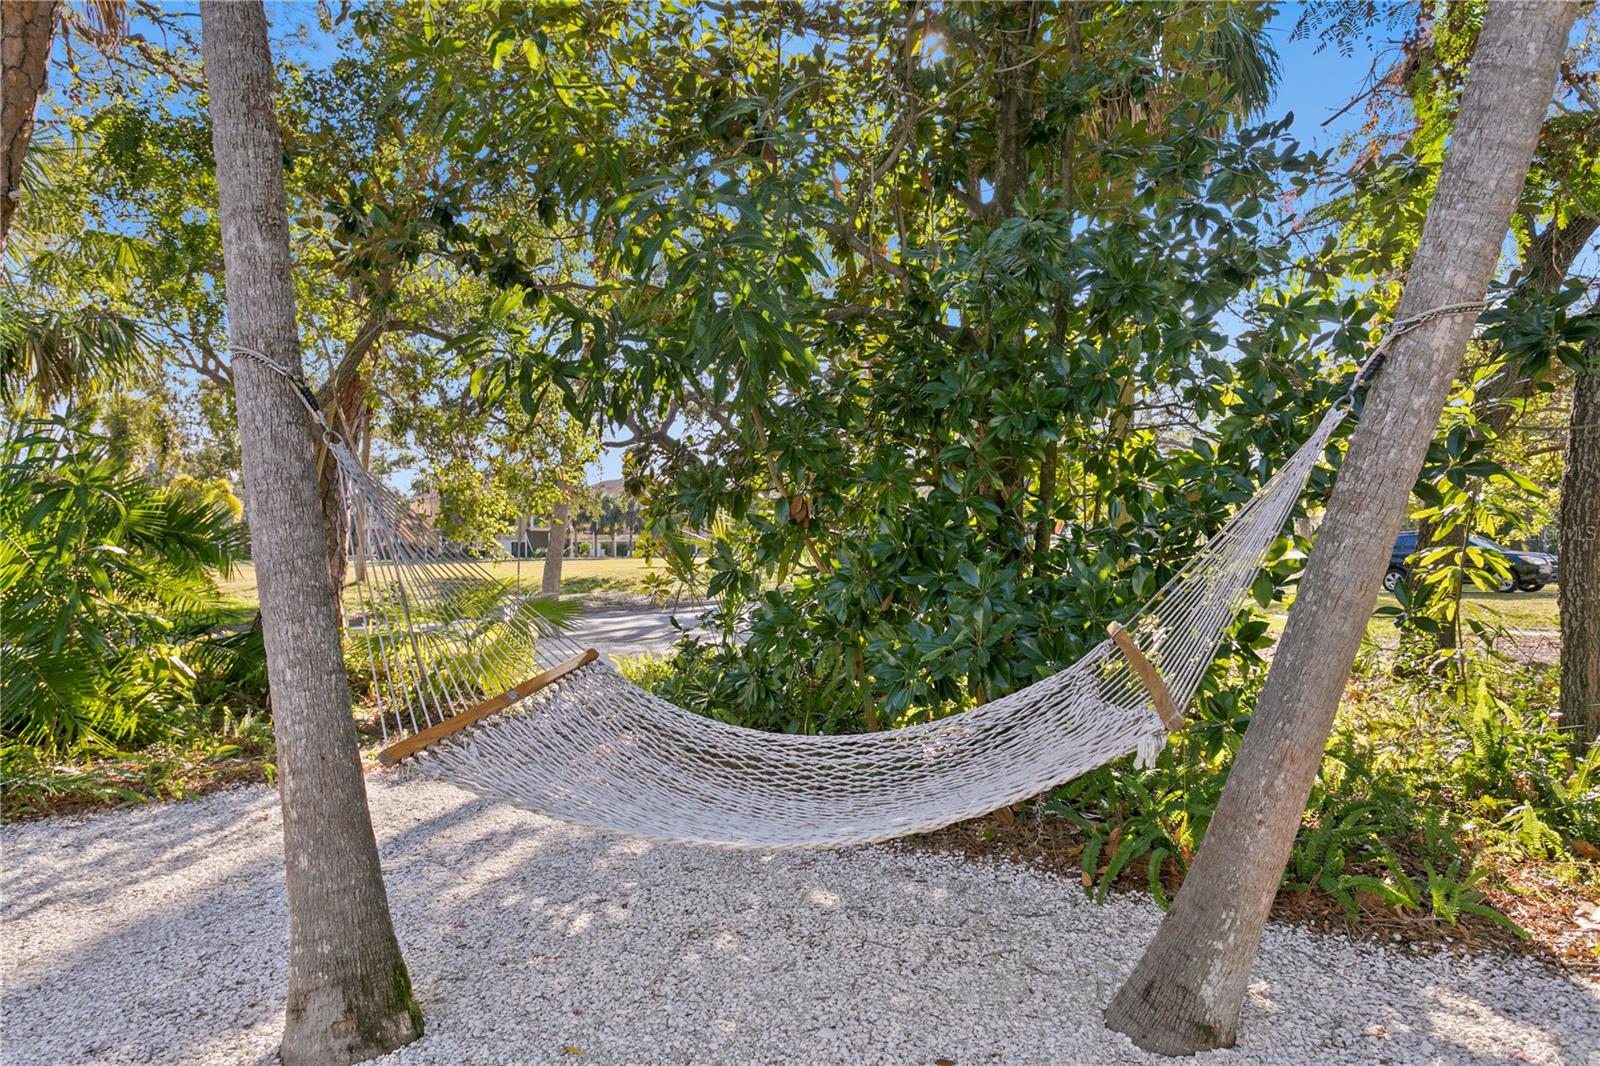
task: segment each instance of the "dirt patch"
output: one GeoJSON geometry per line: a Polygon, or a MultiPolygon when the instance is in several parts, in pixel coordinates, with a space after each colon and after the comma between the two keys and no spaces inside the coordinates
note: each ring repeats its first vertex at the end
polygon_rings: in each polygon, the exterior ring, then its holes
{"type": "Polygon", "coordinates": [[[1497,638],[1495,646],[1499,652],[1518,662],[1558,665],[1560,661],[1560,634],[1555,632],[1531,630],[1508,630],[1497,638]]]}

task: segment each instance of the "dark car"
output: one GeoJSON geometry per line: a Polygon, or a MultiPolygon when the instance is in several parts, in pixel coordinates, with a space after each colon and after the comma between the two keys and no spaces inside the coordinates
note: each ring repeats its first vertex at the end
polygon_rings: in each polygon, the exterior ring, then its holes
{"type": "MultiPolygon", "coordinates": [[[[1504,593],[1516,591],[1536,591],[1545,585],[1556,581],[1556,557],[1546,554],[1507,548],[1475,534],[1468,539],[1471,546],[1499,556],[1512,568],[1512,576],[1506,578],[1497,590],[1504,593]]],[[[1410,570],[1407,560],[1417,549],[1418,532],[1406,531],[1398,535],[1392,550],[1390,562],[1383,581],[1384,590],[1392,591],[1400,582],[1407,580],[1410,570]]]]}

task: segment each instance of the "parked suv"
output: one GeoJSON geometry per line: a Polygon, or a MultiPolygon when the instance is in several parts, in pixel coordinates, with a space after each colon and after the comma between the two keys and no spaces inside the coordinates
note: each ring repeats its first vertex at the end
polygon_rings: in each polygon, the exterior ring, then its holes
{"type": "MultiPolygon", "coordinates": [[[[1474,534],[1468,539],[1471,546],[1499,555],[1507,561],[1514,573],[1499,586],[1498,591],[1507,593],[1519,590],[1536,591],[1545,585],[1556,581],[1556,558],[1550,555],[1507,548],[1474,534]]],[[[1383,580],[1383,589],[1391,591],[1409,576],[1408,557],[1417,550],[1418,532],[1407,531],[1399,534],[1393,547],[1388,568],[1383,580]]]]}

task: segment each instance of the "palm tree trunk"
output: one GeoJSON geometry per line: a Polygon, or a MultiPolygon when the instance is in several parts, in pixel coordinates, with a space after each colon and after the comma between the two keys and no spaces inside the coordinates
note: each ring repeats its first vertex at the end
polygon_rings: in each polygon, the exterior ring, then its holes
{"type": "MultiPolygon", "coordinates": [[[[1413,485],[1474,325],[1470,315],[1437,319],[1398,340],[1355,432],[1268,679],[1195,863],[1149,947],[1106,1011],[1107,1024],[1150,1052],[1182,1054],[1233,1044],[1250,970],[1353,662],[1413,485]]],[[[1486,291],[1539,134],[1577,4],[1505,1],[1488,7],[1456,128],[1397,315],[1401,319],[1447,304],[1480,300],[1486,291]]]]}
{"type": "MultiPolygon", "coordinates": [[[[235,358],[234,377],[245,486],[260,590],[280,780],[289,916],[288,990],[281,1055],[285,1064],[352,1062],[379,1055],[416,1039],[422,1027],[391,921],[361,773],[332,587],[329,583],[315,459],[318,443],[291,385],[259,362],[243,356],[235,358]]],[[[201,5],[204,66],[210,97],[231,339],[236,348],[254,349],[298,374],[302,365],[296,324],[279,133],[265,14],[260,3],[207,0],[201,5]]]]}
{"type": "Polygon", "coordinates": [[[566,546],[571,503],[564,497],[556,506],[549,533],[549,544],[543,569],[541,590],[542,594],[552,596],[559,595],[561,587],[562,557],[566,546]]]}
{"type": "Polygon", "coordinates": [[[1586,371],[1575,374],[1568,441],[1561,487],[1559,577],[1561,700],[1564,725],[1571,730],[1574,749],[1581,757],[1600,737],[1600,340],[1590,340],[1586,346],[1586,371]]]}
{"type": "Polygon", "coordinates": [[[3,158],[3,187],[0,191],[0,252],[4,249],[8,233],[18,205],[25,157],[33,134],[36,105],[46,86],[49,59],[59,4],[54,0],[8,0],[0,9],[0,57],[3,61],[3,88],[0,92],[0,154],[3,158]]]}

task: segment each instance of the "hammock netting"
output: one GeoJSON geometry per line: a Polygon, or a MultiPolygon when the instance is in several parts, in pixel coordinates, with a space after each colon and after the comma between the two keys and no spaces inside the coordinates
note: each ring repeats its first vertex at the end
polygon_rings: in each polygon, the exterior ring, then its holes
{"type": "Polygon", "coordinates": [[[429,517],[370,476],[337,438],[329,442],[344,484],[356,600],[346,616],[352,657],[364,661],[382,701],[386,741],[411,736],[497,698],[507,706],[409,756],[416,769],[480,794],[570,822],[659,840],[738,848],[826,847],[878,841],[939,828],[1029,798],[1130,752],[1152,760],[1168,736],[1150,688],[1133,663],[1141,654],[1179,709],[1192,699],[1270,546],[1280,534],[1346,408],[1332,408],[1303,445],[1194,557],[1124,625],[1138,652],[1132,657],[1109,638],[1051,676],[969,711],[902,729],[854,735],[788,735],[738,728],[672,704],[627,681],[604,657],[582,663],[584,649],[563,633],[546,600],[492,575],[480,560],[442,539],[429,517]],[[526,697],[516,691],[537,674],[562,668],[561,678],[526,697]]]}

